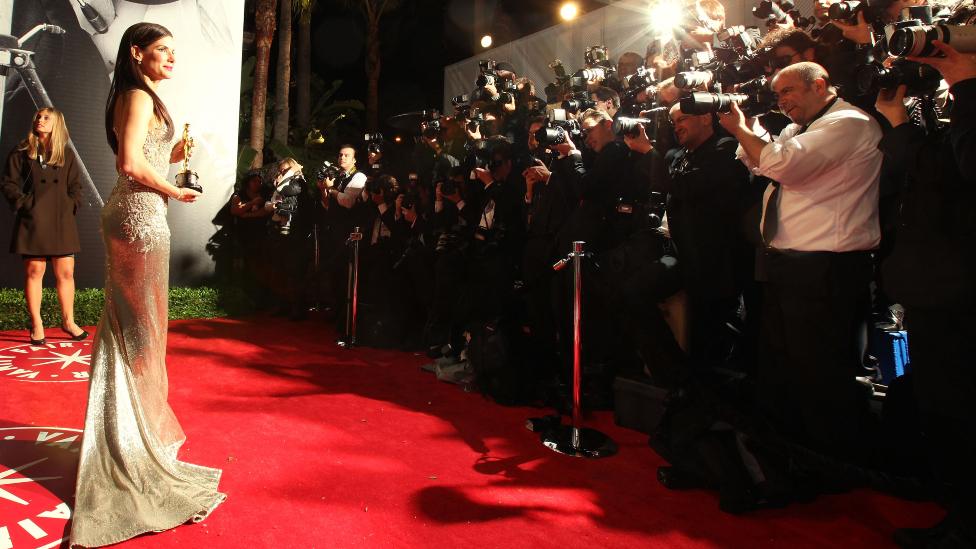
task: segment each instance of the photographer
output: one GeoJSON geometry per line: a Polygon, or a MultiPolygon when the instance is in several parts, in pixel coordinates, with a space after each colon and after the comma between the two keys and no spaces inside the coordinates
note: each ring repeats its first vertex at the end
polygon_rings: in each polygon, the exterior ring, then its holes
{"type": "Polygon", "coordinates": [[[252,170],[246,173],[230,200],[230,212],[234,219],[234,235],[245,272],[244,281],[245,290],[257,301],[261,301],[261,294],[265,293],[266,289],[262,290],[257,282],[267,283],[267,274],[269,267],[264,244],[268,218],[273,213],[265,207],[270,197],[270,188],[265,186],[260,171],[252,170]]]}
{"type": "Polygon", "coordinates": [[[741,143],[737,154],[754,172],[775,181],[765,190],[761,232],[766,247],[760,357],[757,373],[758,404],[765,416],[780,432],[833,457],[857,462],[863,457],[857,422],[868,403],[854,380],[861,362],[856,336],[868,305],[868,287],[872,273],[872,252],[879,244],[878,195],[881,155],[876,146],[882,134],[874,118],[838,97],[826,71],[815,63],[801,62],[783,69],[773,79],[773,91],[777,93],[780,110],[794,122],[770,143],[751,130],[737,104],[720,117],[721,124],[741,143]]]}
{"type": "Polygon", "coordinates": [[[803,61],[814,62],[823,66],[831,76],[831,81],[838,89],[839,96],[859,108],[873,114],[875,95],[867,94],[858,89],[857,76],[857,69],[870,60],[870,50],[866,48],[857,48],[853,43],[846,41],[839,43],[828,44],[814,40],[808,32],[798,28],[786,28],[772,31],[765,36],[760,44],[760,48],[769,48],[773,51],[774,67],[781,68],[803,61]]]}
{"type": "Polygon", "coordinates": [[[596,154],[590,167],[585,166],[580,152],[567,133],[565,142],[554,147],[565,157],[556,161],[558,169],[565,169],[570,176],[570,188],[574,189],[573,195],[582,200],[563,231],[559,251],[569,250],[572,240],[585,240],[591,250],[611,249],[622,242],[633,230],[633,220],[634,206],[646,200],[647,188],[641,188],[634,177],[633,165],[635,158],[624,143],[617,140],[612,128],[612,120],[605,112],[591,109],[581,114],[580,123],[586,146],[596,154]]]}
{"type": "MultiPolygon", "coordinates": [[[[679,104],[669,110],[680,147],[669,151],[666,158],[670,182],[667,206],[668,227],[680,261],[684,288],[688,295],[690,320],[689,353],[693,367],[704,368],[719,365],[727,358],[731,347],[730,332],[726,325],[739,325],[738,312],[740,298],[746,284],[752,280],[754,256],[753,248],[740,230],[742,218],[749,206],[749,172],[735,157],[737,142],[733,138],[717,133],[714,128],[714,114],[693,115],[682,112],[679,104]]],[[[758,311],[747,311],[751,316],[758,311]]]]}
{"type": "Polygon", "coordinates": [[[311,257],[311,238],[312,206],[306,182],[302,172],[302,167],[294,158],[285,158],[278,163],[278,170],[273,182],[274,193],[265,205],[265,210],[270,214],[268,243],[271,257],[271,289],[279,302],[277,314],[287,315],[293,320],[303,320],[307,310],[304,293],[304,276],[311,257]]]}
{"type": "MultiPolygon", "coordinates": [[[[343,311],[346,303],[348,268],[348,247],[345,243],[357,225],[362,231],[366,230],[364,212],[366,205],[362,199],[367,180],[367,176],[356,168],[356,148],[347,144],[340,147],[337,160],[338,166],[326,164],[317,176],[317,183],[320,193],[320,228],[328,229],[322,237],[324,263],[331,272],[330,275],[335,311],[343,311]]],[[[335,316],[340,332],[344,330],[345,315],[340,313],[335,316]]]]}
{"type": "Polygon", "coordinates": [[[898,217],[898,232],[891,255],[883,262],[885,289],[905,307],[905,325],[911,337],[912,381],[935,479],[950,490],[941,496],[950,510],[946,518],[934,528],[897,531],[895,538],[903,547],[976,546],[976,509],[972,497],[976,482],[971,466],[976,460],[976,448],[974,427],[976,383],[969,346],[968,321],[976,299],[976,254],[972,245],[976,229],[971,207],[976,200],[976,58],[939,41],[932,42],[942,57],[908,58],[939,69],[954,100],[948,127],[928,134],[910,121],[904,105],[906,86],[882,91],[876,107],[893,125],[879,145],[892,172],[907,174],[898,217]]]}
{"type": "Polygon", "coordinates": [[[595,103],[594,108],[607,114],[613,120],[620,108],[621,102],[618,92],[606,86],[598,86],[590,92],[591,100],[595,103]]]}

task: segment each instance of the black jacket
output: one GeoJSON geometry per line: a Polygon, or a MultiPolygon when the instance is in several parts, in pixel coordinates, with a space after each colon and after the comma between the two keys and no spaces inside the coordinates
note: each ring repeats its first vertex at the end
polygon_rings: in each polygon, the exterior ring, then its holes
{"type": "Polygon", "coordinates": [[[927,136],[918,126],[907,123],[890,130],[878,145],[892,169],[906,174],[893,251],[883,264],[885,290],[898,302],[910,307],[960,308],[970,306],[976,298],[976,249],[973,244],[976,232],[976,88],[976,78],[954,84],[951,91],[955,99],[949,128],[927,136]]]}
{"type": "Polygon", "coordinates": [[[732,298],[738,295],[744,284],[751,276],[750,268],[753,263],[754,252],[740,229],[748,198],[749,172],[735,156],[737,141],[730,137],[722,137],[716,134],[694,150],[674,149],[667,154],[671,183],[667,209],[668,225],[681,265],[686,289],[692,296],[705,299],[732,298]]]}

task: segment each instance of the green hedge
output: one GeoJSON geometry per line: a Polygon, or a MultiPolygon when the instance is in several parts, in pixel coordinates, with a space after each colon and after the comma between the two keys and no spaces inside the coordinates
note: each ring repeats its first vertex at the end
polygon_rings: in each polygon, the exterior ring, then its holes
{"type": "MultiPolygon", "coordinates": [[[[169,319],[210,318],[242,314],[253,311],[254,307],[244,294],[235,288],[199,287],[174,287],[169,289],[169,319]]],[[[26,329],[29,322],[22,289],[2,288],[0,292],[0,331],[26,329]]],[[[76,291],[74,308],[76,323],[81,326],[93,326],[97,324],[102,311],[104,300],[104,292],[100,289],[84,289],[76,291]]],[[[57,299],[56,289],[46,287],[43,291],[42,306],[42,316],[45,327],[58,327],[61,322],[60,306],[57,299]]]]}

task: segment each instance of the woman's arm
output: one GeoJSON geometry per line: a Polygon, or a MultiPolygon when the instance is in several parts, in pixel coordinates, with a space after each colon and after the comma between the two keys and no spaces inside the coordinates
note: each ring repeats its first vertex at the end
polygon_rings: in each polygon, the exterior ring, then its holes
{"type": "Polygon", "coordinates": [[[199,195],[195,191],[179,188],[167,181],[152,168],[145,156],[143,147],[150,125],[153,120],[153,101],[147,93],[141,90],[134,90],[124,95],[124,102],[119,112],[116,127],[119,144],[117,159],[117,169],[139,183],[159,191],[168,196],[182,201],[191,202],[199,195]]]}

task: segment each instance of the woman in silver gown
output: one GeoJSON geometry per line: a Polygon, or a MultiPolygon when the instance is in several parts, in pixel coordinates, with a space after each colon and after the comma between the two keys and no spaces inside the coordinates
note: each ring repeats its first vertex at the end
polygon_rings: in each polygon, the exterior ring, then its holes
{"type": "Polygon", "coordinates": [[[106,129],[109,142],[117,156],[119,179],[102,213],[102,229],[106,252],[105,306],[95,337],[87,413],[79,466],[70,539],[71,546],[95,547],[113,544],[147,532],[168,530],[188,521],[201,521],[226,498],[217,489],[221,471],[178,461],[177,453],[186,436],[167,402],[168,384],[165,362],[170,234],[166,218],[168,197],[190,203],[200,196],[195,191],[176,187],[165,180],[169,164],[183,160],[183,142],[172,146],[173,124],[169,114],[155,92],[158,83],[171,77],[175,59],[171,32],[159,25],[141,22],[129,28],[122,37],[106,113],[106,129]]]}

